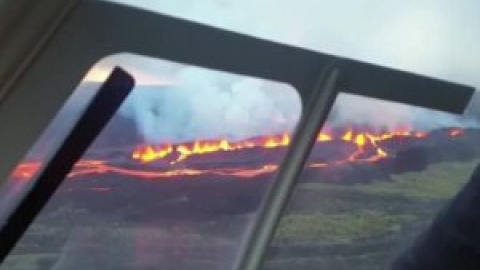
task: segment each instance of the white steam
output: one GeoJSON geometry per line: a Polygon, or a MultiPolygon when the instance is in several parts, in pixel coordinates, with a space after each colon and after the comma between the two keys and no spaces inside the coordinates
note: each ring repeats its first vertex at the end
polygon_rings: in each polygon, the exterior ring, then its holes
{"type": "Polygon", "coordinates": [[[171,76],[175,84],[163,86],[138,86],[121,110],[122,114],[127,117],[134,118],[140,132],[146,141],[151,142],[183,141],[201,138],[217,138],[222,137],[235,140],[263,134],[274,134],[293,130],[300,116],[301,110],[301,105],[299,97],[294,89],[286,85],[267,81],[194,67],[183,67],[171,76]]]}
{"type": "Polygon", "coordinates": [[[424,131],[445,127],[479,127],[478,120],[447,113],[408,105],[349,94],[340,94],[336,101],[328,122],[334,126],[367,126],[370,128],[381,130],[394,130],[400,128],[407,128],[424,131]]]}

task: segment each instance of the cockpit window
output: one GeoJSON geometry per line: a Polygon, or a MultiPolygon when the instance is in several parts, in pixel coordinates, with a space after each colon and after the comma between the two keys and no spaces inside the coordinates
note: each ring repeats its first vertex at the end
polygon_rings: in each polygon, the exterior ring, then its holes
{"type": "Polygon", "coordinates": [[[301,113],[301,103],[296,91],[286,84],[133,55],[119,55],[106,58],[93,67],[67,104],[25,159],[12,174],[5,192],[11,196],[29,184],[49,150],[49,145],[68,124],[65,120],[75,116],[96,91],[113,66],[120,65],[135,77],[138,84],[119,111],[77,164],[3,264],[0,269],[165,269],[230,269],[234,261],[266,192],[274,179],[301,113]]]}
{"type": "MultiPolygon", "coordinates": [[[[290,191],[296,191],[278,226],[264,265],[267,269],[311,268],[316,269],[381,269],[427,225],[436,211],[460,188],[477,162],[478,126],[474,117],[456,117],[433,109],[462,114],[473,90],[466,86],[348,59],[352,57],[463,83],[469,81],[444,65],[443,55],[455,55],[435,47],[455,48],[450,42],[458,39],[438,35],[445,30],[436,9],[424,8],[423,12],[403,12],[391,6],[381,9],[361,4],[363,10],[380,14],[363,26],[340,5],[335,10],[348,17],[346,21],[327,7],[308,9],[312,16],[291,7],[305,7],[296,3],[273,11],[272,6],[250,1],[224,3],[207,1],[193,5],[168,2],[173,9],[169,14],[267,39],[262,40],[103,1],[79,1],[52,29],[45,46],[40,46],[12,89],[12,94],[2,105],[1,123],[5,130],[0,133],[5,162],[1,162],[0,171],[3,179],[43,128],[91,63],[104,55],[126,50],[158,59],[122,54],[103,59],[91,69],[80,86],[0,190],[0,217],[5,218],[1,232],[0,257],[5,258],[14,243],[18,243],[0,268],[13,269],[234,269],[233,264],[250,269],[256,268],[290,191]],[[138,85],[94,143],[65,177],[63,183],[21,240],[17,239],[51,193],[67,171],[45,178],[44,168],[55,168],[52,156],[58,157],[55,147],[77,122],[106,81],[114,66],[119,66],[135,77],[138,85]],[[318,131],[336,94],[342,90],[349,93],[340,95],[323,129],[318,131]],[[405,103],[432,109],[428,110],[356,96],[352,94],[405,103]],[[325,54],[266,41],[272,40],[331,53],[325,54]],[[376,23],[390,13],[391,24],[376,23]],[[305,23],[308,18],[320,18],[324,23],[305,23]],[[425,33],[432,34],[428,43],[424,42],[425,33]],[[298,186],[294,184],[304,166],[298,186]],[[265,14],[279,16],[274,21],[265,14]],[[352,24],[359,29],[364,31],[351,31],[352,24]],[[11,207],[21,199],[21,207],[11,207]],[[338,33],[353,33],[348,38],[338,33]],[[292,14],[298,19],[288,20],[292,14]]],[[[168,9],[166,2],[112,0],[162,12],[168,9]]]]}

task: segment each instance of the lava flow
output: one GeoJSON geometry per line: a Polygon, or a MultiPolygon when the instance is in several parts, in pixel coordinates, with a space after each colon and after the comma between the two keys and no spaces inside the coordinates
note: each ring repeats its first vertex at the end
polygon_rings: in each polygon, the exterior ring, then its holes
{"type": "MultiPolygon", "coordinates": [[[[76,163],[69,175],[71,178],[81,176],[113,173],[143,179],[174,179],[205,175],[218,176],[228,176],[246,179],[277,171],[280,162],[267,160],[262,163],[246,163],[242,160],[234,162],[222,162],[235,152],[248,151],[248,156],[256,156],[261,152],[272,152],[272,156],[282,156],[286,152],[273,152],[286,149],[292,138],[286,133],[281,135],[261,137],[238,141],[230,141],[225,139],[215,140],[201,140],[189,143],[157,145],[140,145],[131,153],[130,160],[127,166],[115,163],[109,160],[101,159],[83,159],[76,163]],[[206,163],[210,166],[190,166],[189,160],[196,157],[216,155],[221,154],[220,163],[208,164],[208,159],[206,163]]],[[[319,168],[349,163],[374,162],[389,158],[394,154],[382,145],[396,138],[404,139],[421,140],[428,138],[431,133],[400,130],[392,132],[379,133],[359,131],[348,129],[343,132],[320,132],[317,137],[315,147],[321,151],[326,145],[338,143],[350,146],[351,151],[347,156],[336,159],[324,161],[309,161],[306,166],[312,168],[319,168]]],[[[41,167],[41,162],[25,162],[18,165],[11,176],[15,179],[32,179],[41,167]]],[[[461,136],[465,130],[454,128],[446,131],[446,138],[455,138],[461,136]]]]}
{"type": "Polygon", "coordinates": [[[145,163],[147,163],[162,159],[169,159],[174,158],[169,163],[174,164],[180,162],[194,155],[199,155],[217,152],[221,151],[222,152],[254,148],[258,147],[267,149],[272,148],[285,147],[290,144],[290,136],[287,132],[283,134],[276,136],[259,137],[254,139],[231,142],[225,139],[215,140],[200,140],[192,143],[175,145],[170,144],[157,146],[151,145],[146,145],[138,146],[134,151],[132,155],[132,159],[145,163]]]}
{"type": "MultiPolygon", "coordinates": [[[[192,156],[201,155],[217,152],[226,152],[244,149],[263,148],[263,149],[282,148],[290,145],[291,137],[287,132],[281,135],[258,137],[246,140],[232,142],[225,139],[215,140],[199,140],[192,143],[181,144],[175,145],[171,144],[159,145],[140,145],[134,149],[131,158],[142,163],[149,163],[161,160],[168,160],[172,165],[185,160],[192,156]]],[[[349,129],[338,136],[323,131],[318,134],[316,141],[317,144],[325,142],[340,140],[353,143],[357,146],[357,150],[345,161],[375,161],[388,156],[387,152],[379,146],[379,142],[387,140],[396,137],[404,137],[423,138],[429,135],[425,132],[397,131],[385,133],[357,132],[349,129]],[[366,158],[361,157],[365,152],[366,146],[375,148],[375,154],[366,158]]],[[[452,136],[457,136],[461,134],[462,129],[452,129],[449,134],[452,136]]]]}
{"type": "MultiPolygon", "coordinates": [[[[191,176],[210,174],[210,175],[227,176],[233,176],[241,178],[249,178],[266,173],[273,172],[278,169],[278,165],[263,165],[250,169],[244,169],[226,168],[202,170],[198,169],[175,169],[164,171],[155,171],[132,169],[112,165],[104,160],[81,160],[75,164],[74,169],[68,174],[68,178],[89,175],[98,175],[108,173],[116,173],[122,175],[145,179],[163,179],[167,178],[191,176]]],[[[24,162],[15,168],[11,176],[14,179],[29,180],[41,169],[42,163],[37,161],[38,162],[24,162]]]]}

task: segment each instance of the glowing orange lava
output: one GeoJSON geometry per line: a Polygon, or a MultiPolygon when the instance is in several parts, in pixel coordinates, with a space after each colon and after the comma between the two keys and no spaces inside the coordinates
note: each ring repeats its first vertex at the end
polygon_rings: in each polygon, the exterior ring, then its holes
{"type": "Polygon", "coordinates": [[[455,129],[451,129],[448,134],[449,134],[450,137],[455,137],[463,135],[463,130],[459,128],[453,128],[455,129]]]}
{"type": "Polygon", "coordinates": [[[13,178],[26,180],[30,179],[37,173],[41,166],[41,162],[32,161],[30,162],[24,162],[19,164],[13,171],[11,175],[13,178]]]}
{"type": "Polygon", "coordinates": [[[287,132],[283,134],[279,135],[268,136],[251,140],[236,141],[234,142],[224,139],[216,140],[199,140],[192,143],[188,143],[175,145],[170,144],[157,146],[151,145],[141,145],[136,147],[132,154],[132,158],[143,163],[147,163],[166,158],[172,160],[171,163],[176,163],[185,160],[191,156],[224,151],[231,151],[258,147],[268,149],[288,146],[290,143],[290,136],[287,132]]]}
{"type": "MultiPolygon", "coordinates": [[[[219,168],[210,168],[200,169],[188,168],[188,164],[182,164],[188,159],[196,155],[203,155],[218,152],[224,152],[255,148],[267,150],[287,147],[292,139],[288,133],[284,134],[262,137],[239,141],[229,141],[225,139],[213,140],[200,140],[189,143],[157,145],[138,145],[131,155],[131,160],[144,164],[162,160],[166,161],[161,168],[128,168],[123,166],[110,164],[107,160],[81,159],[67,177],[114,173],[142,179],[164,179],[204,175],[221,176],[231,176],[246,179],[273,172],[278,171],[278,164],[260,164],[249,168],[226,165],[219,168]]],[[[323,163],[309,163],[305,166],[311,168],[320,168],[354,162],[377,162],[391,156],[387,149],[382,147],[382,142],[397,138],[409,138],[420,140],[429,137],[429,132],[414,132],[403,129],[391,132],[374,132],[358,131],[351,128],[339,134],[323,131],[318,134],[315,144],[320,147],[324,144],[335,141],[342,141],[350,143],[357,148],[349,156],[342,159],[323,163]]],[[[32,179],[41,167],[41,162],[25,162],[18,165],[12,174],[12,178],[23,180],[32,179]]],[[[457,128],[447,130],[446,134],[451,137],[457,137],[464,134],[464,130],[457,128]]],[[[102,192],[106,189],[99,188],[94,191],[102,192]]]]}
{"type": "MultiPolygon", "coordinates": [[[[285,134],[268,136],[239,141],[229,141],[225,139],[213,140],[199,140],[192,143],[179,144],[151,145],[140,145],[136,147],[131,156],[132,159],[143,163],[149,163],[161,160],[166,160],[171,164],[175,164],[186,160],[192,156],[217,152],[241,150],[241,149],[260,148],[269,149],[285,147],[290,144],[291,138],[288,133],[283,133],[285,134]]],[[[336,135],[323,131],[318,134],[316,142],[319,143],[337,140],[347,141],[355,144],[358,149],[347,159],[351,161],[364,160],[376,161],[388,157],[387,151],[379,146],[379,142],[391,139],[395,137],[409,137],[421,139],[428,136],[428,132],[414,132],[403,129],[390,132],[379,133],[369,132],[358,132],[349,127],[343,134],[336,135]],[[365,153],[364,147],[373,147],[375,154],[373,156],[365,158],[358,158],[365,153]]]]}

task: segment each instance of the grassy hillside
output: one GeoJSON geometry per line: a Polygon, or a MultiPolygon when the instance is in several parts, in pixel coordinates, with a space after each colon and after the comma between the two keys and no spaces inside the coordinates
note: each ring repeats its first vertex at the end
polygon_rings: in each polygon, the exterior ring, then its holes
{"type": "Polygon", "coordinates": [[[303,269],[332,269],[349,265],[348,269],[386,269],[390,259],[402,248],[408,245],[419,232],[426,228],[436,212],[456,193],[469,178],[479,160],[472,162],[456,162],[440,163],[429,166],[426,171],[393,175],[388,179],[370,183],[347,186],[319,183],[307,183],[299,185],[285,215],[280,222],[266,266],[269,269],[291,269],[299,267],[303,269]]]}

